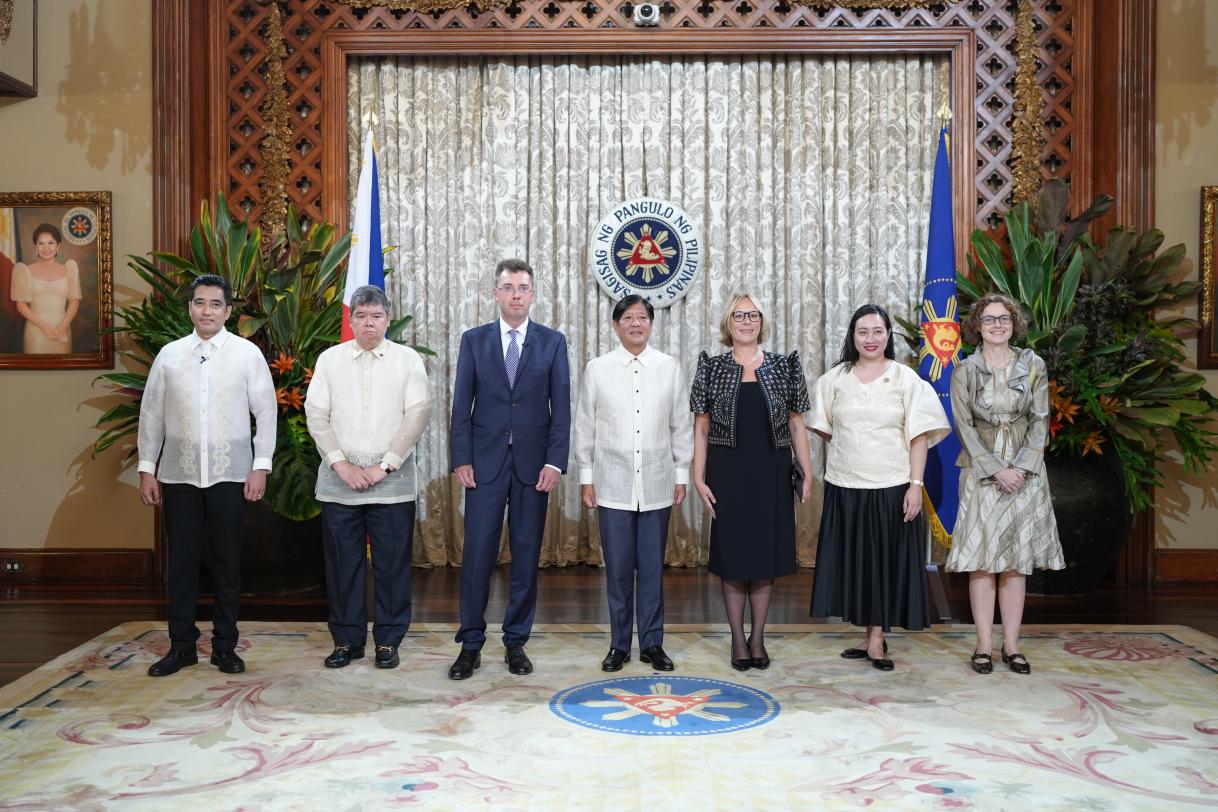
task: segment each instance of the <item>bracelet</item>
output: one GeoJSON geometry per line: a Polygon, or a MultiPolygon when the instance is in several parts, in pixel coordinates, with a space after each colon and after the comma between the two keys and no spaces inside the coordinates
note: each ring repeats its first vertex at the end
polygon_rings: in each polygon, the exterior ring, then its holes
{"type": "Polygon", "coordinates": [[[909,480],[909,484],[916,485],[920,487],[924,487],[924,482],[920,480],[914,479],[909,480]]]}

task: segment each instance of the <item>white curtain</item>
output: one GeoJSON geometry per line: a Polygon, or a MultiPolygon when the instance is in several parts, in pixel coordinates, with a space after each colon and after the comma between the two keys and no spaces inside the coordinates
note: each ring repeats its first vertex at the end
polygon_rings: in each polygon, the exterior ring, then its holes
{"type": "MultiPolygon", "coordinates": [[[[800,349],[810,383],[837,359],[852,310],[876,301],[895,314],[911,315],[920,303],[938,111],[949,94],[948,62],[928,55],[842,56],[769,55],[729,57],[395,57],[353,61],[348,77],[351,200],[365,125],[375,131],[382,193],[383,238],[398,249],[390,257],[389,294],[398,311],[416,316],[409,340],[438,352],[428,364],[437,409],[419,447],[420,490],[416,564],[460,563],[463,494],[449,476],[448,435],[453,375],[461,331],[493,319],[492,270],[502,257],[525,257],[537,271],[533,318],[567,334],[574,394],[586,361],[617,346],[609,321],[612,303],[589,271],[588,246],[595,224],[621,200],[646,195],[675,201],[699,223],[707,249],[701,278],[683,301],[657,313],[652,345],[681,359],[691,376],[699,351],[719,352],[718,325],[726,299],[737,287],[756,291],[770,327],[767,348],[784,353],[800,349]]],[[[545,564],[600,563],[595,517],[580,507],[573,467],[551,499],[542,557],[545,564]]],[[[668,559],[675,564],[705,563],[709,524],[695,497],[673,513],[668,559]]],[[[801,565],[813,564],[820,495],[798,510],[798,554],[801,565]]]]}

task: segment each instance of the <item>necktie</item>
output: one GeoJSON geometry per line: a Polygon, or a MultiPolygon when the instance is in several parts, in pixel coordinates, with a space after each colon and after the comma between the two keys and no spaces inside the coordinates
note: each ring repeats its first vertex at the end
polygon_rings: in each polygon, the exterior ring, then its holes
{"type": "Polygon", "coordinates": [[[509,384],[509,388],[514,388],[515,379],[517,374],[520,356],[520,351],[517,342],[518,331],[513,329],[509,331],[509,345],[505,357],[505,363],[507,376],[509,384]]]}

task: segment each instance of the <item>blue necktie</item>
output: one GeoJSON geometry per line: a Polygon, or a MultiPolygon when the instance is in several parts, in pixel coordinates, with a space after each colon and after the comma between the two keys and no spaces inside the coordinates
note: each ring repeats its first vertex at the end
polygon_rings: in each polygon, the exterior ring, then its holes
{"type": "Polygon", "coordinates": [[[514,388],[515,379],[517,374],[520,356],[519,347],[517,343],[518,330],[509,330],[509,345],[505,357],[505,363],[507,376],[509,384],[509,388],[514,388]]]}

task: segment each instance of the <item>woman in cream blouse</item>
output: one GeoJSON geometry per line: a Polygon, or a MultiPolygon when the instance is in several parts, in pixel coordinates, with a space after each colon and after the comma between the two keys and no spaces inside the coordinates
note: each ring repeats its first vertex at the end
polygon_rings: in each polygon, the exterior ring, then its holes
{"type": "Polygon", "coordinates": [[[78,311],[82,295],[78,268],[74,259],[61,264],[56,259],[62,238],[61,232],[52,224],[44,223],[35,228],[33,237],[38,260],[30,264],[16,263],[13,268],[10,296],[16,302],[18,311],[26,321],[23,340],[23,353],[28,354],[66,354],[72,352],[71,324],[78,311]]]}
{"type": "Polygon", "coordinates": [[[1034,569],[1063,569],[1064,563],[1043,460],[1043,450],[1048,437],[1049,383],[1044,361],[1030,350],[1010,347],[1010,340],[1024,331],[1025,323],[1016,302],[1001,294],[989,294],[974,303],[962,325],[965,339],[980,345],[954,372],[951,383],[952,406],[961,447],[960,508],[946,570],[969,572],[969,596],[978,640],[970,665],[979,674],[992,673],[992,632],[995,598],[995,579],[1002,621],[1002,660],[1014,673],[1030,674],[1030,665],[1017,646],[1025,595],[1025,576],[1034,569]]]}
{"type": "Polygon", "coordinates": [[[912,369],[896,361],[890,319],[883,307],[868,303],[854,312],[838,363],[816,381],[809,427],[827,440],[826,482],[811,608],[812,617],[837,616],[868,629],[864,648],[847,648],[840,656],[849,659],[867,659],[878,670],[893,670],[883,635],[897,625],[913,631],[930,626],[923,555],[926,530],[922,509],[922,478],[928,449],[947,435],[951,429],[935,393],[912,369]]]}

